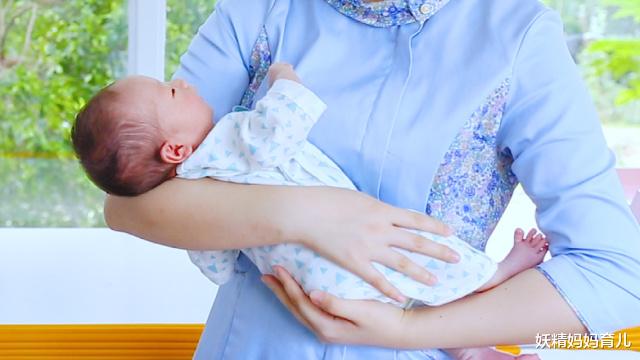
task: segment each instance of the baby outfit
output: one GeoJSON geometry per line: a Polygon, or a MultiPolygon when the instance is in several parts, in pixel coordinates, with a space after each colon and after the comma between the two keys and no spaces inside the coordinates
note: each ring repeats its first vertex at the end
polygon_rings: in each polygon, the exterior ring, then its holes
{"type": "MultiPolygon", "coordinates": [[[[315,94],[297,82],[282,79],[276,81],[263,98],[257,102],[254,110],[233,112],[221,118],[192,155],[177,168],[178,177],[189,179],[209,177],[219,180],[246,184],[316,186],[331,186],[357,190],[350,180],[333,161],[307,140],[308,133],[327,107],[315,94]]],[[[210,280],[219,285],[229,280],[240,251],[246,254],[263,274],[271,274],[273,265],[280,265],[287,269],[307,293],[314,289],[321,290],[346,299],[373,299],[385,302],[394,302],[358,277],[301,245],[286,243],[276,245],[225,251],[189,251],[190,258],[210,280]]],[[[436,276],[439,282],[433,286],[422,284],[401,273],[375,262],[374,266],[407,297],[423,304],[434,306],[450,302],[471,293],[489,280],[497,269],[497,264],[486,255],[455,236],[443,237],[430,233],[406,229],[434,241],[448,246],[461,255],[460,262],[453,264],[402,249],[395,249],[436,276]]]]}

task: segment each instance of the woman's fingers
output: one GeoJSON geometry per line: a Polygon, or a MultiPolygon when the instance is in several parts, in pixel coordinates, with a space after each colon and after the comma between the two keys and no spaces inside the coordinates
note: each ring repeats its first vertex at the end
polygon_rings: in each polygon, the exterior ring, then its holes
{"type": "Polygon", "coordinates": [[[427,285],[432,286],[437,283],[437,277],[424,268],[419,266],[404,255],[392,249],[392,250],[381,255],[377,261],[381,264],[407,275],[417,281],[427,285]]]}
{"type": "Polygon", "coordinates": [[[390,346],[398,343],[397,339],[390,339],[390,336],[406,333],[403,321],[406,312],[393,305],[367,300],[348,300],[340,299],[325,292],[313,291],[308,297],[295,280],[282,267],[274,266],[275,276],[263,276],[263,280],[268,287],[272,289],[281,302],[306,326],[311,330],[324,342],[348,344],[362,344],[375,343],[384,346],[390,346]]]}
{"type": "Polygon", "coordinates": [[[437,234],[443,236],[449,236],[453,234],[453,231],[450,227],[438,220],[425,214],[410,210],[398,208],[388,205],[388,208],[391,210],[390,219],[395,219],[393,222],[396,226],[425,231],[437,234]]]}
{"type": "Polygon", "coordinates": [[[322,291],[315,290],[311,292],[309,297],[312,303],[327,313],[345,319],[358,319],[364,316],[369,316],[369,314],[363,312],[362,303],[367,301],[365,300],[344,300],[322,291]]]}
{"type": "Polygon", "coordinates": [[[363,280],[375,288],[388,297],[400,302],[404,302],[407,300],[402,293],[389,282],[384,275],[377,270],[371,263],[368,263],[358,268],[365,269],[363,273],[358,272],[356,275],[360,276],[363,280]]]}
{"type": "Polygon", "coordinates": [[[390,245],[405,249],[406,250],[419,253],[450,263],[457,263],[460,259],[459,254],[447,246],[433,241],[415,233],[408,231],[399,229],[391,236],[390,245]]]}
{"type": "Polygon", "coordinates": [[[352,325],[351,321],[337,317],[333,314],[327,313],[317,306],[313,304],[296,281],[282,267],[276,266],[274,269],[277,279],[280,281],[283,292],[275,292],[278,297],[294,314],[304,324],[322,338],[331,342],[338,334],[338,329],[345,326],[352,325]]]}
{"type": "Polygon", "coordinates": [[[306,320],[299,311],[294,305],[289,297],[282,284],[275,276],[271,275],[264,275],[261,279],[266,286],[270,289],[287,309],[304,325],[311,330],[314,330],[312,326],[306,320]]]}

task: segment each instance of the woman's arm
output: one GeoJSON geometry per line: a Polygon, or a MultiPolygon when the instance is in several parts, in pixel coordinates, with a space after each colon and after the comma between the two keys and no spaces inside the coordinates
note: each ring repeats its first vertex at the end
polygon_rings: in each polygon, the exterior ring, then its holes
{"type": "Polygon", "coordinates": [[[614,169],[614,159],[607,148],[595,111],[565,44],[560,20],[555,13],[545,12],[533,23],[524,39],[514,66],[510,99],[499,136],[502,146],[510,150],[514,158],[512,169],[535,204],[537,223],[549,240],[552,258],[533,269],[524,272],[491,290],[439,307],[416,310],[405,313],[388,305],[340,300],[319,292],[317,302],[330,316],[314,306],[285,273],[279,275],[284,287],[273,278],[266,278],[267,283],[297,317],[320,336],[333,342],[416,348],[477,346],[511,343],[534,343],[536,333],[584,333],[600,334],[640,325],[640,283],[636,275],[640,273],[640,229],[624,199],[621,186],[614,169]],[[393,336],[394,328],[400,336],[393,336]]]}
{"type": "Polygon", "coordinates": [[[371,345],[384,347],[412,349],[474,347],[501,344],[524,344],[535,343],[536,334],[571,333],[585,334],[586,330],[572,310],[558,293],[540,273],[532,269],[523,272],[487,292],[471,295],[451,303],[436,307],[426,307],[405,311],[395,306],[374,301],[343,300],[324,292],[312,292],[310,297],[306,296],[301,288],[283,268],[277,268],[277,278],[270,275],[263,276],[263,280],[275,293],[284,305],[304,324],[324,342],[371,345]]]}
{"type": "Polygon", "coordinates": [[[326,187],[263,186],[226,183],[207,179],[195,180],[174,179],[140,196],[132,198],[108,196],[105,205],[105,217],[111,228],[133,234],[145,239],[173,247],[202,250],[215,250],[234,249],[288,242],[300,243],[357,275],[390,297],[403,301],[402,295],[371,265],[374,261],[393,268],[427,284],[433,281],[430,273],[393,249],[397,247],[421,253],[449,262],[458,262],[457,255],[447,247],[401,229],[401,227],[420,229],[446,236],[452,232],[442,223],[425,215],[387,205],[365,194],[345,189],[326,187]]]}
{"type": "Polygon", "coordinates": [[[633,310],[640,308],[640,283],[636,275],[640,272],[640,229],[625,200],[621,184],[615,170],[615,158],[607,146],[595,107],[566,46],[561,20],[555,12],[547,11],[534,22],[526,35],[514,65],[511,92],[499,136],[500,145],[509,149],[514,159],[512,168],[527,194],[536,205],[536,221],[549,240],[549,248],[552,258],[537,267],[591,333],[600,334],[639,325],[640,313],[633,310]]]}
{"type": "Polygon", "coordinates": [[[105,203],[105,219],[110,228],[132,234],[141,238],[172,247],[196,250],[222,250],[276,244],[284,241],[284,233],[287,228],[287,222],[279,222],[284,218],[282,205],[291,196],[296,196],[293,188],[241,185],[207,179],[193,180],[173,179],[142,195],[133,198],[127,197],[107,196],[105,203]]]}

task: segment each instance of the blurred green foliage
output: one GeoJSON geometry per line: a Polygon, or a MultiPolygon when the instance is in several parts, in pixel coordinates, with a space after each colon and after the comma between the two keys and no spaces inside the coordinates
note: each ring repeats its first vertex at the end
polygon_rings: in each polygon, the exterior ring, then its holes
{"type": "Polygon", "coordinates": [[[214,0],[167,0],[167,33],[166,56],[165,78],[170,79],[173,73],[178,67],[181,55],[185,52],[188,46],[200,25],[204,22],[209,14],[213,11],[216,1],[214,0]]]}
{"type": "MultiPolygon", "coordinates": [[[[0,0],[0,200],[0,226],[21,227],[85,227],[104,226],[102,211],[103,193],[90,183],[72,155],[68,136],[75,114],[95,92],[126,73],[127,41],[127,2],[122,0],[0,0]]],[[[167,78],[176,69],[180,56],[186,49],[197,29],[213,9],[216,0],[167,0],[167,78]]]]}
{"type": "Polygon", "coordinates": [[[104,194],[86,179],[82,170],[74,159],[54,159],[10,158],[0,157],[0,216],[0,227],[105,227],[102,210],[104,194]]]}
{"type": "Polygon", "coordinates": [[[640,61],[640,1],[636,0],[541,0],[546,4],[560,13],[563,20],[568,44],[574,58],[578,62],[589,87],[603,123],[618,126],[640,126],[640,95],[639,91],[640,61]]]}
{"type": "MultiPolygon", "coordinates": [[[[127,27],[126,0],[2,0],[0,4],[0,92],[0,153],[22,152],[31,153],[43,153],[65,157],[70,156],[71,149],[68,136],[75,114],[95,92],[126,73],[127,27]]],[[[185,51],[198,28],[213,9],[216,0],[167,0],[167,42],[166,73],[168,78],[178,65],[180,56],[185,51]]]]}
{"type": "Polygon", "coordinates": [[[3,44],[0,68],[0,152],[42,152],[52,154],[69,154],[70,147],[67,139],[74,115],[90,95],[124,72],[123,59],[126,54],[126,20],[124,13],[123,0],[46,1],[19,0],[2,2],[2,10],[6,20],[14,18],[14,26],[3,29],[6,40],[3,44]],[[31,43],[26,49],[25,41],[31,43]]]}
{"type": "MultiPolygon", "coordinates": [[[[594,56],[590,63],[593,68],[595,75],[599,77],[609,76],[618,84],[622,87],[618,92],[615,104],[622,105],[636,101],[640,101],[640,39],[631,35],[626,38],[608,39],[598,40],[590,44],[586,51],[593,54],[594,56]]],[[[623,18],[627,17],[632,18],[635,22],[640,23],[640,1],[636,0],[603,0],[606,4],[615,6],[617,9],[613,16],[617,18],[623,18]]]]}

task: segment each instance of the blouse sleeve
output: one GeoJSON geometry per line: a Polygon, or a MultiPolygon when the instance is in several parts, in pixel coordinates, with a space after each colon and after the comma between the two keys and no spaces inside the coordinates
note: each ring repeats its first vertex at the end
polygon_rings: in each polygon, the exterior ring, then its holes
{"type": "Polygon", "coordinates": [[[234,106],[239,104],[249,83],[249,58],[252,47],[257,38],[266,13],[268,12],[270,0],[221,0],[216,3],[215,9],[198,31],[181,59],[179,67],[173,77],[182,79],[195,86],[199,93],[214,110],[215,118],[218,119],[231,111],[234,106]],[[250,7],[252,11],[247,12],[246,7],[250,7]]]}
{"type": "Polygon", "coordinates": [[[627,204],[614,167],[616,158],[607,147],[595,109],[565,44],[561,21],[555,12],[546,11],[533,21],[523,39],[513,67],[510,97],[499,134],[500,147],[509,149],[513,157],[512,169],[528,195],[536,205],[536,221],[549,240],[552,258],[537,267],[547,278],[576,313],[586,328],[594,335],[640,325],[640,280],[640,229],[627,204]]]}

